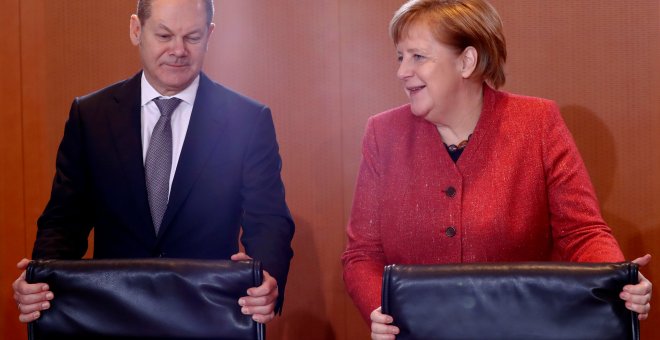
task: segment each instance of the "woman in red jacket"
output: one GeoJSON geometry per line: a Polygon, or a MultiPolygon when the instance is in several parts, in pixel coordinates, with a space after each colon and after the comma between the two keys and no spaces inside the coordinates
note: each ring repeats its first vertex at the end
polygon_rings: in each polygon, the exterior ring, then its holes
{"type": "MultiPolygon", "coordinates": [[[[503,68],[506,57],[506,48],[499,15],[485,0],[412,0],[403,5],[393,17],[389,28],[400,62],[397,74],[410,100],[408,104],[369,118],[363,143],[363,152],[351,216],[347,227],[348,244],[342,258],[346,288],[366,321],[371,320],[372,338],[391,339],[398,331],[390,316],[380,313],[380,290],[384,265],[484,262],[541,261],[615,262],[625,260],[620,248],[600,214],[597,199],[583,162],[555,103],[544,99],[520,96],[498,91],[505,81],[503,68]]],[[[620,295],[629,309],[639,313],[639,319],[646,319],[650,307],[651,283],[640,274],[640,284],[626,286],[620,295]]],[[[634,260],[642,266],[650,261],[650,255],[634,260]]]]}

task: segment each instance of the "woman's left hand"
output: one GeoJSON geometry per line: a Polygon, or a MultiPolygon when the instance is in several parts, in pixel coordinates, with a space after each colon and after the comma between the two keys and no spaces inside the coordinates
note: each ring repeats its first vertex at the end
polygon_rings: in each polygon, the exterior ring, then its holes
{"type": "MultiPolygon", "coordinates": [[[[638,313],[639,320],[644,320],[648,318],[648,314],[650,310],[650,303],[652,291],[652,283],[639,272],[639,283],[634,285],[628,285],[624,286],[622,291],[620,294],[620,298],[624,300],[626,308],[630,310],[638,313]]],[[[651,260],[651,254],[647,254],[644,256],[631,261],[642,267],[648,264],[651,260]]]]}

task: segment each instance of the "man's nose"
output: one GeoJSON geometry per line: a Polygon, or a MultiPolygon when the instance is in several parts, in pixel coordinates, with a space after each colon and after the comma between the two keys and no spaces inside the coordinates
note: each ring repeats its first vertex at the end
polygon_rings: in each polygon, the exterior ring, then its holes
{"type": "Polygon", "coordinates": [[[172,40],[172,44],[170,52],[173,55],[178,58],[184,56],[188,53],[187,52],[185,41],[181,38],[177,38],[172,40]]]}

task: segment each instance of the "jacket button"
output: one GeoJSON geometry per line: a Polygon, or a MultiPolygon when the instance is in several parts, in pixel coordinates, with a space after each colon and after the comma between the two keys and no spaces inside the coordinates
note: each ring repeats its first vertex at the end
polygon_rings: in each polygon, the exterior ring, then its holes
{"type": "Polygon", "coordinates": [[[446,228],[445,233],[450,238],[455,236],[456,234],[456,230],[453,226],[449,226],[451,227],[446,228]]]}
{"type": "Polygon", "coordinates": [[[447,196],[450,197],[454,197],[456,194],[456,189],[452,186],[450,186],[444,191],[447,196]]]}

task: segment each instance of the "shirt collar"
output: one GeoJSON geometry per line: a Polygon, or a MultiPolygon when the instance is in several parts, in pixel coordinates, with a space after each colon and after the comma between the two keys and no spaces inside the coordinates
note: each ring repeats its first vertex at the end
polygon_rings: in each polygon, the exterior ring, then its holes
{"type": "Polygon", "coordinates": [[[167,98],[176,97],[187,103],[192,106],[194,102],[199,84],[200,74],[195,78],[189,86],[182,91],[172,96],[163,96],[149,83],[142,71],[141,82],[141,106],[145,105],[149,102],[156,98],[162,97],[167,98]]]}

